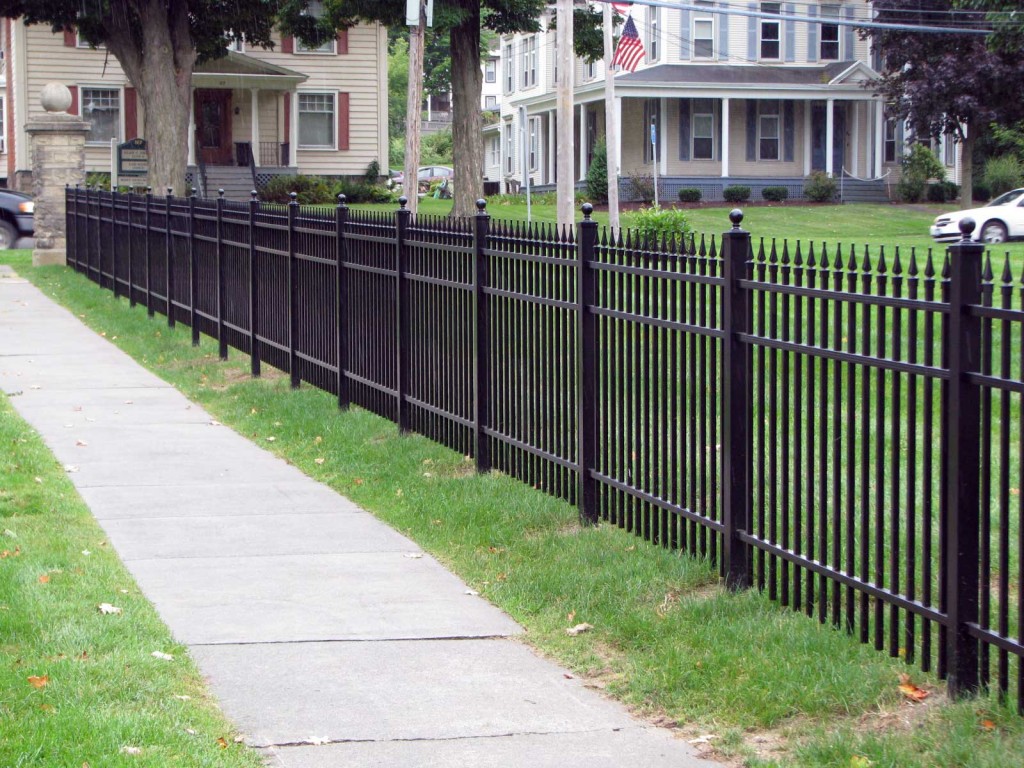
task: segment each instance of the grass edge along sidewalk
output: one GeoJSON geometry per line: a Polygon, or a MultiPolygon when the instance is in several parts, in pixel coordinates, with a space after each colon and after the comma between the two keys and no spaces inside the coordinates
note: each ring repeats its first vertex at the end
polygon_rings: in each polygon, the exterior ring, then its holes
{"type": "Polygon", "coordinates": [[[750,766],[927,766],[932,765],[1005,766],[1008,755],[1024,755],[1024,721],[990,697],[950,704],[936,681],[866,647],[841,633],[790,614],[756,593],[727,594],[707,565],[651,546],[607,526],[579,529],[575,509],[499,474],[476,476],[466,459],[419,436],[399,436],[394,425],[357,408],[339,414],[332,396],[309,387],[291,392],[286,378],[269,369],[262,379],[250,380],[245,357],[234,353],[226,364],[217,360],[215,344],[206,338],[198,349],[189,346],[188,329],[173,331],[65,268],[30,269],[24,256],[2,257],[95,329],[239,432],[297,465],[408,535],[527,628],[527,641],[660,724],[680,723],[683,736],[750,766]],[[900,673],[911,672],[914,685],[932,692],[924,704],[911,703],[899,690],[900,673]],[[564,630],[584,621],[594,627],[572,638],[564,630]]]}
{"type": "Polygon", "coordinates": [[[207,766],[219,768],[254,768],[260,764],[259,756],[234,740],[234,730],[210,696],[185,647],[176,644],[150,604],[144,598],[56,460],[34,430],[16,414],[8,397],[0,395],[0,650],[0,766],[207,766]]]}

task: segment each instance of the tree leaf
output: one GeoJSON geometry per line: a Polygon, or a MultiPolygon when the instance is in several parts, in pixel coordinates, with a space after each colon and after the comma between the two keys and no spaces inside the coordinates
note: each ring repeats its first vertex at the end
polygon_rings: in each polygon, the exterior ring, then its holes
{"type": "Polygon", "coordinates": [[[122,608],[113,605],[109,603],[102,603],[97,606],[100,613],[105,615],[114,614],[120,614],[123,612],[122,608]]]}
{"type": "Polygon", "coordinates": [[[585,622],[576,625],[565,630],[567,635],[572,636],[576,636],[593,629],[593,625],[585,622]]]}
{"type": "Polygon", "coordinates": [[[29,676],[27,679],[30,684],[34,687],[38,689],[44,688],[48,685],[49,679],[47,675],[40,676],[29,676]]]}

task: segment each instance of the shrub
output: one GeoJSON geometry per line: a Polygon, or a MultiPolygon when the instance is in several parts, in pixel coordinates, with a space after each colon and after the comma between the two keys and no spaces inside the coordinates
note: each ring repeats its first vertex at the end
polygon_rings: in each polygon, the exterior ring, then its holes
{"type": "Polygon", "coordinates": [[[342,179],[334,184],[329,191],[329,199],[322,201],[326,203],[337,203],[337,194],[345,194],[347,203],[385,203],[397,201],[397,195],[382,185],[374,184],[369,184],[364,181],[355,181],[347,179],[342,179]]]}
{"type": "Polygon", "coordinates": [[[421,142],[421,150],[420,165],[452,165],[454,155],[452,130],[446,130],[424,135],[421,142]]]}
{"type": "Polygon", "coordinates": [[[932,202],[941,203],[953,201],[958,197],[960,188],[957,184],[947,181],[934,183],[929,185],[927,189],[927,201],[932,202]]]}
{"type": "Polygon", "coordinates": [[[110,173],[102,172],[89,172],[86,176],[85,183],[87,187],[98,188],[106,191],[110,190],[111,177],[110,173]]]}
{"type": "Polygon", "coordinates": [[[985,201],[991,200],[993,196],[989,187],[983,182],[983,181],[977,180],[979,181],[974,181],[972,189],[972,196],[974,200],[985,201]]]}
{"type": "Polygon", "coordinates": [[[825,203],[834,201],[838,193],[838,183],[836,179],[829,176],[822,171],[815,171],[805,179],[804,192],[805,197],[812,202],[825,203]]]}
{"type": "Polygon", "coordinates": [[[945,167],[929,147],[921,143],[915,143],[908,154],[901,160],[902,169],[900,181],[896,184],[896,191],[899,198],[905,202],[918,202],[924,197],[929,180],[935,179],[941,182],[945,180],[945,167]]]}
{"type": "Polygon", "coordinates": [[[677,243],[692,230],[684,212],[675,208],[663,209],[658,206],[652,206],[648,208],[641,208],[634,216],[634,228],[640,236],[653,244],[660,243],[662,239],[668,241],[674,237],[677,243]]]}
{"type": "Polygon", "coordinates": [[[319,176],[305,175],[281,175],[272,177],[260,190],[260,199],[265,202],[276,203],[290,203],[290,192],[297,192],[297,202],[301,204],[321,204],[334,202],[331,186],[327,179],[319,176]]]}
{"type": "Polygon", "coordinates": [[[766,186],[761,191],[762,198],[767,201],[772,202],[784,202],[788,197],[788,188],[783,186],[766,186]]]}
{"type": "Polygon", "coordinates": [[[1020,186],[1024,183],[1024,167],[1015,155],[1002,155],[989,159],[985,164],[982,178],[992,196],[997,196],[1020,186]]]}
{"type": "Polygon", "coordinates": [[[591,164],[588,169],[586,181],[586,193],[592,203],[605,203],[608,199],[608,181],[607,148],[603,139],[596,142],[593,151],[591,164]]]}
{"type": "Polygon", "coordinates": [[[732,203],[740,203],[749,200],[751,196],[751,189],[749,186],[735,185],[731,185],[723,188],[723,197],[725,201],[732,203]]]}
{"type": "Polygon", "coordinates": [[[681,202],[692,203],[697,203],[701,201],[702,197],[702,193],[700,189],[696,188],[680,188],[678,191],[678,197],[681,202]]]}
{"type": "Polygon", "coordinates": [[[379,162],[375,159],[369,163],[364,174],[365,181],[370,184],[375,184],[379,179],[381,175],[381,170],[379,162]]]}
{"type": "Polygon", "coordinates": [[[630,197],[635,200],[646,202],[652,201],[654,197],[654,182],[652,176],[641,171],[634,171],[629,174],[630,193],[630,197]]]}

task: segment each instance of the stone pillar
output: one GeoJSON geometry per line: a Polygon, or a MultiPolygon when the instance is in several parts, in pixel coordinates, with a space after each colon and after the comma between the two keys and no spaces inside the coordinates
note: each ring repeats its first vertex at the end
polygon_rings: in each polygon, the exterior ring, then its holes
{"type": "Polygon", "coordinates": [[[59,82],[44,86],[40,100],[47,114],[27,122],[26,131],[31,138],[32,192],[35,204],[34,211],[35,246],[33,253],[33,266],[66,263],[66,221],[65,188],[85,182],[84,146],[89,124],[65,112],[71,104],[71,92],[59,82]]]}

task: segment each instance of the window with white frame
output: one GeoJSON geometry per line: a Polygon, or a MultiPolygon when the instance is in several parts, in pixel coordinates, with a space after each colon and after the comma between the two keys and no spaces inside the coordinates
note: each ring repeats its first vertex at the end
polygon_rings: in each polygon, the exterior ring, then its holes
{"type": "Polygon", "coordinates": [[[299,93],[298,98],[298,114],[299,148],[335,148],[335,93],[299,93]]]}
{"type": "MultiPolygon", "coordinates": [[[[760,24],[760,59],[781,59],[781,44],[780,40],[781,22],[774,19],[762,18],[760,24]]],[[[776,16],[781,15],[781,3],[775,2],[761,3],[761,13],[776,16]]]]}
{"type": "Polygon", "coordinates": [[[490,158],[489,165],[500,168],[501,162],[501,147],[500,136],[495,135],[490,138],[490,158]]]}
{"type": "Polygon", "coordinates": [[[585,79],[592,80],[596,78],[596,61],[585,61],[585,79]]]}
{"type": "Polygon", "coordinates": [[[691,128],[692,146],[691,157],[695,160],[712,160],[714,155],[714,101],[710,99],[694,99],[691,120],[691,128]]]}
{"type": "Polygon", "coordinates": [[[820,26],[820,60],[838,60],[840,56],[840,47],[839,26],[837,22],[840,16],[840,7],[836,5],[821,5],[821,12],[822,22],[820,26]]]}
{"type": "Polygon", "coordinates": [[[954,166],[956,163],[956,153],[954,135],[950,133],[943,134],[943,161],[946,166],[954,166]]]}
{"type": "Polygon", "coordinates": [[[644,102],[644,125],[643,130],[644,164],[653,162],[655,156],[660,159],[661,130],[660,111],[660,100],[656,99],[646,99],[644,102]],[[656,128],[657,147],[652,147],[651,136],[651,129],[652,123],[656,128]]]}
{"type": "MultiPolygon", "coordinates": [[[[294,51],[297,53],[313,53],[320,54],[325,53],[334,54],[336,51],[336,39],[331,39],[318,46],[310,46],[302,42],[299,38],[295,38],[294,51]]],[[[303,15],[309,15],[315,18],[319,18],[324,14],[324,10],[322,0],[310,0],[307,9],[302,12],[303,15]]]]}
{"type": "Polygon", "coordinates": [[[512,122],[510,121],[505,123],[504,129],[505,135],[505,174],[512,174],[514,170],[514,135],[512,122]]]}
{"type": "Polygon", "coordinates": [[[490,83],[496,83],[496,59],[488,59],[485,64],[485,82],[490,83]]]}
{"type": "Polygon", "coordinates": [[[653,62],[658,60],[660,56],[660,6],[648,6],[648,30],[650,39],[648,49],[648,61],[653,62]]]}
{"type": "Polygon", "coordinates": [[[94,45],[90,43],[81,36],[81,34],[76,31],[76,47],[81,48],[90,49],[88,48],[97,49],[103,49],[106,47],[102,44],[94,45]]]}
{"type": "Polygon", "coordinates": [[[897,138],[896,121],[893,119],[886,119],[884,125],[883,150],[883,158],[885,163],[894,163],[897,159],[897,138]]]}
{"type": "Polygon", "coordinates": [[[537,40],[536,36],[530,36],[523,41],[522,52],[522,87],[527,88],[534,87],[537,83],[537,40]]]}
{"type": "Polygon", "coordinates": [[[780,102],[772,100],[760,100],[758,104],[758,160],[765,161],[780,160],[780,147],[781,125],[780,102]]]}
{"type": "MultiPolygon", "coordinates": [[[[714,45],[714,17],[703,11],[696,11],[694,19],[692,32],[693,58],[698,59],[714,58],[715,54],[714,45]]],[[[712,5],[704,0],[700,0],[695,4],[706,7],[712,5]]]]}
{"type": "Polygon", "coordinates": [[[515,82],[514,77],[513,44],[508,42],[505,46],[504,67],[504,89],[505,93],[511,93],[514,89],[515,82]]]}
{"type": "Polygon", "coordinates": [[[81,88],[82,119],[90,123],[91,127],[86,137],[86,143],[109,144],[111,140],[120,138],[121,107],[120,102],[121,95],[119,89],[95,88],[81,88]]]}
{"type": "Polygon", "coordinates": [[[497,101],[497,97],[489,95],[485,97],[485,109],[490,110],[495,110],[498,106],[497,101]]]}
{"type": "Polygon", "coordinates": [[[540,117],[533,117],[528,120],[528,168],[531,173],[538,170],[539,160],[540,117]]]}

